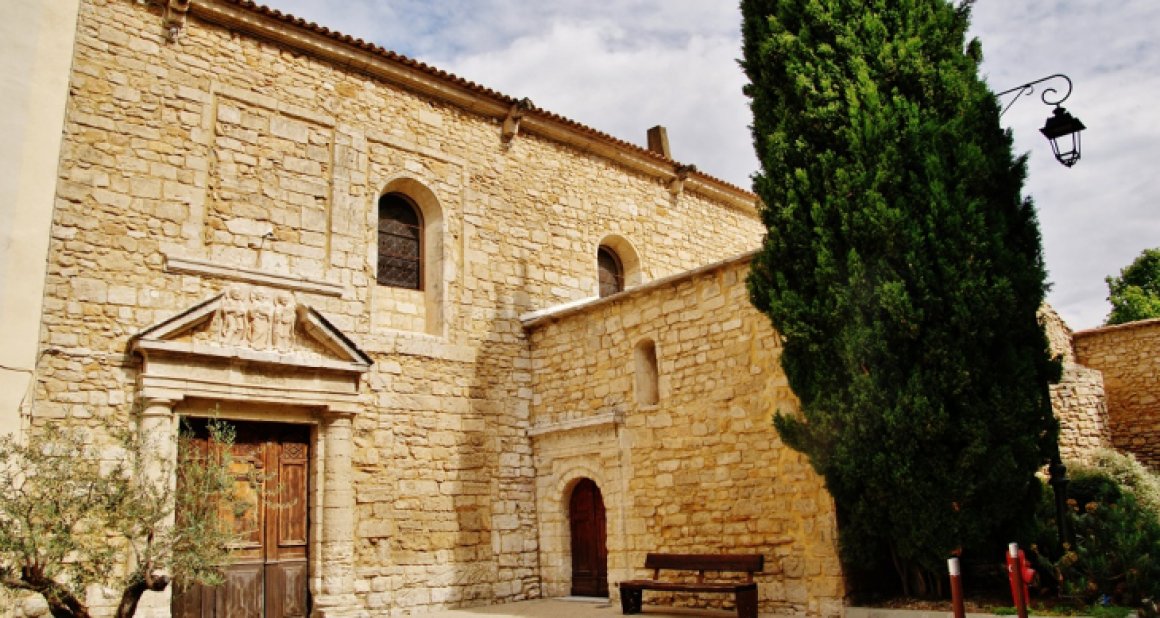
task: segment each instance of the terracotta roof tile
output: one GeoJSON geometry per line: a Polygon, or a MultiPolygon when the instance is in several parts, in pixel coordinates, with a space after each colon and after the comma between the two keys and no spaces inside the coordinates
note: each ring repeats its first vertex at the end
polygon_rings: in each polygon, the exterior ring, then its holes
{"type": "MultiPolygon", "coordinates": [[[[491,98],[510,106],[516,104],[520,99],[504,94],[425,63],[386,49],[376,44],[332,30],[326,27],[249,0],[218,0],[343,43],[446,81],[479,95],[491,98]]],[[[534,105],[527,111],[564,125],[575,131],[672,165],[680,163],[638,145],[618,138],[534,105]]],[[[693,175],[747,194],[751,191],[716,177],[694,170],[693,175]]]]}

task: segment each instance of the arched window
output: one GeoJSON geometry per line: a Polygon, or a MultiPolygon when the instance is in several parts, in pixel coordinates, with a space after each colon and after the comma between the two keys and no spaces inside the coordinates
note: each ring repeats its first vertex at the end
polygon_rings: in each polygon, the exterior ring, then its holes
{"type": "Polygon", "coordinates": [[[599,296],[603,297],[620,292],[624,290],[624,270],[618,255],[606,246],[599,246],[597,257],[599,276],[599,296]]]}
{"type": "Polygon", "coordinates": [[[377,282],[382,285],[418,290],[422,290],[423,274],[423,224],[419,210],[408,198],[399,193],[388,193],[379,198],[377,282]]]}
{"type": "Polygon", "coordinates": [[[659,375],[655,343],[651,340],[646,339],[637,343],[634,350],[635,378],[635,397],[638,404],[643,405],[656,405],[659,401],[659,375]]]}

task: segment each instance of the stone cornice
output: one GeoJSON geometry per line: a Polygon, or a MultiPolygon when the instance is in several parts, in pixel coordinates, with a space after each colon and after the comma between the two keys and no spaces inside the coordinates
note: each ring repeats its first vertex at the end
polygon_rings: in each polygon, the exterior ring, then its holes
{"type": "Polygon", "coordinates": [[[1150,327],[1154,328],[1160,326],[1160,318],[1147,319],[1113,325],[1109,325],[1077,331],[1072,334],[1073,338],[1084,338],[1119,331],[1131,330],[1150,327]]]}
{"type": "Polygon", "coordinates": [[[574,430],[606,426],[613,427],[623,423],[623,414],[619,412],[609,412],[583,418],[573,419],[543,424],[538,424],[528,429],[528,435],[532,437],[574,430]]]}
{"type": "MultiPolygon", "coordinates": [[[[503,123],[519,100],[363,41],[255,4],[246,0],[196,0],[189,6],[189,13],[202,20],[299,50],[337,65],[369,75],[417,93],[503,123]]],[[[628,142],[613,137],[553,113],[532,106],[523,112],[519,126],[519,133],[531,133],[594,154],[661,181],[666,186],[681,179],[683,165],[628,142]]],[[[706,174],[691,172],[684,180],[684,190],[694,192],[752,215],[757,213],[757,197],[746,190],[706,174]]]]}
{"type": "Polygon", "coordinates": [[[223,264],[206,260],[170,255],[166,255],[165,268],[166,272],[192,274],[313,293],[326,296],[343,297],[347,295],[345,285],[325,281],[308,279],[301,277],[223,264]]]}
{"type": "Polygon", "coordinates": [[[737,264],[749,263],[757,252],[751,251],[718,262],[651,281],[609,296],[584,298],[543,309],[526,313],[519,317],[525,331],[531,331],[542,325],[571,315],[588,311],[593,308],[616,302],[643,294],[737,264]]]}

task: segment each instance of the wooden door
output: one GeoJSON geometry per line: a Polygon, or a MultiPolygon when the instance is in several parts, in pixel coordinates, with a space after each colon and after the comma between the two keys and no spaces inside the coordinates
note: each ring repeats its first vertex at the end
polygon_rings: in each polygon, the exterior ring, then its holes
{"type": "Polygon", "coordinates": [[[605,510],[600,490],[591,479],[582,479],[573,490],[570,502],[570,517],[572,560],[572,583],[571,594],[575,596],[608,597],[606,526],[605,510]]]}
{"type": "MultiPolygon", "coordinates": [[[[309,427],[298,425],[234,422],[237,432],[233,452],[238,495],[245,497],[254,506],[236,519],[237,528],[245,532],[243,541],[233,548],[234,562],[227,570],[224,584],[216,587],[198,586],[173,596],[172,615],[183,618],[303,618],[309,614],[307,576],[309,445],[309,427]]],[[[194,447],[204,449],[206,441],[205,420],[193,419],[191,423],[197,436],[194,447]]],[[[223,511],[223,516],[233,518],[233,514],[223,511]]]]}

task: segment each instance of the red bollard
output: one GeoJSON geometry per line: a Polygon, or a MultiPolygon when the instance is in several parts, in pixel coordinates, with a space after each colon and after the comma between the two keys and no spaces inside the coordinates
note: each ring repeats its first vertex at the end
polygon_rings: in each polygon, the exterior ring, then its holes
{"type": "Polygon", "coordinates": [[[1026,566],[1023,553],[1018,547],[1017,543],[1010,543],[1008,547],[1007,562],[1009,581],[1015,606],[1019,618],[1027,618],[1028,614],[1027,607],[1029,596],[1028,585],[1030,581],[1029,574],[1033,577],[1034,571],[1026,566]]]}
{"type": "Polygon", "coordinates": [[[953,618],[965,618],[965,611],[962,588],[960,568],[958,558],[950,558],[948,561],[952,599],[953,618]]]}

